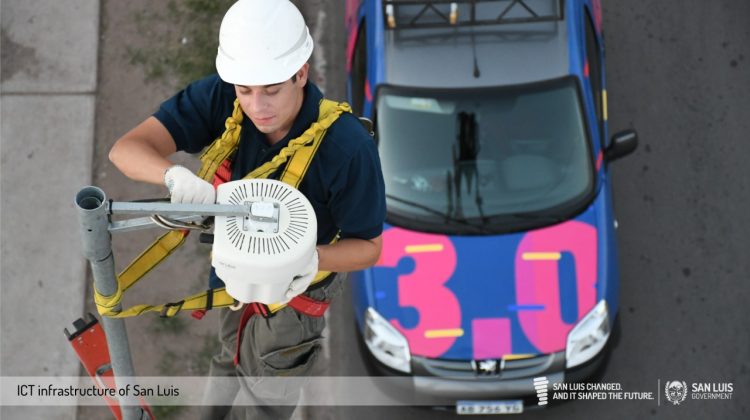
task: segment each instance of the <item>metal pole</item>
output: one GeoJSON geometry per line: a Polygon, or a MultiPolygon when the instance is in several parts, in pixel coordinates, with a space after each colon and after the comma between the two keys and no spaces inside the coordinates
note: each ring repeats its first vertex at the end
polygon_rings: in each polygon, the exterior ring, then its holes
{"type": "MultiPolygon", "coordinates": [[[[109,219],[107,213],[107,200],[104,191],[97,187],[89,186],[80,190],[76,196],[76,202],[79,212],[84,254],[90,263],[94,279],[95,288],[103,295],[108,296],[116,293],[117,285],[109,228],[109,219]]],[[[124,389],[129,383],[131,391],[135,375],[130,353],[126,329],[123,319],[102,317],[102,322],[105,332],[117,389],[124,389]]],[[[137,400],[133,397],[119,397],[122,415],[124,420],[136,420],[148,416],[137,404],[137,400]]],[[[121,309],[121,305],[117,305],[116,309],[121,309]]]]}
{"type": "Polygon", "coordinates": [[[248,215],[250,210],[248,205],[197,204],[185,204],[153,202],[112,202],[107,205],[111,214],[125,215],[134,214],[158,214],[164,216],[191,216],[195,215],[228,216],[244,216],[248,215]]]}

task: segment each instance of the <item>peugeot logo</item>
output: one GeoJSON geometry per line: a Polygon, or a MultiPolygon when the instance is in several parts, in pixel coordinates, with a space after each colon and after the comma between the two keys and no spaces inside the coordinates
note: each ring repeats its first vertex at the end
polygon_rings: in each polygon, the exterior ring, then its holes
{"type": "Polygon", "coordinates": [[[487,360],[472,360],[471,364],[474,372],[480,375],[491,375],[498,374],[501,367],[497,360],[493,359],[487,360]]]}

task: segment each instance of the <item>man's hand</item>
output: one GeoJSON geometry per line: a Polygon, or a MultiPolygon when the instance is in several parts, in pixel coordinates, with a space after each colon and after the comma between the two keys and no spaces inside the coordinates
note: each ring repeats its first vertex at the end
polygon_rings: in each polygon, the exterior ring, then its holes
{"type": "Polygon", "coordinates": [[[185,167],[178,165],[174,165],[165,171],[164,178],[164,182],[171,194],[171,203],[200,204],[213,204],[215,201],[215,190],[213,185],[195,175],[185,167]]]}
{"type": "Polygon", "coordinates": [[[313,256],[303,270],[303,272],[295,277],[290,284],[286,294],[286,298],[290,299],[304,292],[309,286],[315,277],[318,271],[318,254],[317,249],[313,252],[313,256]]]}

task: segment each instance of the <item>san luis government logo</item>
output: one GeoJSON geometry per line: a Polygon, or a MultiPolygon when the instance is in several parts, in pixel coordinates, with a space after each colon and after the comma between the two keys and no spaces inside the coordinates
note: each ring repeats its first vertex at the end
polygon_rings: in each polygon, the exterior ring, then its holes
{"type": "Polygon", "coordinates": [[[692,382],[689,388],[685,381],[673,380],[665,381],[664,392],[667,400],[674,405],[679,405],[687,399],[696,400],[731,400],[733,396],[734,387],[732,382],[692,382]]]}
{"type": "Polygon", "coordinates": [[[675,380],[673,381],[666,381],[664,390],[667,400],[671,402],[675,405],[679,405],[681,403],[686,399],[688,391],[687,384],[683,381],[679,381],[675,380]]]}

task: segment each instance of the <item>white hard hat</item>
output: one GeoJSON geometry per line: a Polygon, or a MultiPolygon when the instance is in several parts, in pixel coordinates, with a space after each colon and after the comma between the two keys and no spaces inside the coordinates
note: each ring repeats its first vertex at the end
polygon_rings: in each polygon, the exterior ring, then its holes
{"type": "Polygon", "coordinates": [[[290,78],[307,62],[313,51],[313,40],[299,10],[289,0],[239,0],[228,10],[221,23],[216,65],[219,75],[225,82],[239,85],[252,86],[280,83],[290,78]]]}

